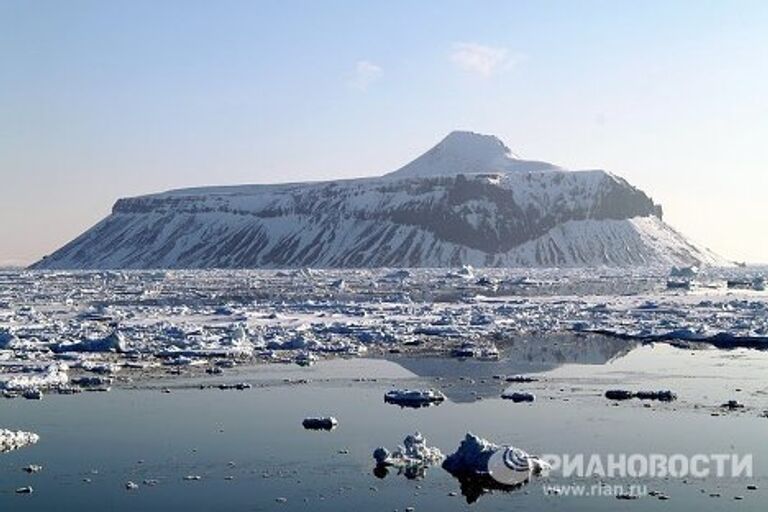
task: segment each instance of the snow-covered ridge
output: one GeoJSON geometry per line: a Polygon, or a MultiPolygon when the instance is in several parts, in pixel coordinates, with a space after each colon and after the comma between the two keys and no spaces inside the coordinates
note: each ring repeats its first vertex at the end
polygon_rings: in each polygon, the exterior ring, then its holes
{"type": "Polygon", "coordinates": [[[471,264],[479,266],[524,266],[659,265],[721,262],[716,256],[688,242],[661,221],[661,207],[645,194],[618,177],[601,170],[569,172],[548,164],[516,160],[498,138],[455,131],[437,146],[407,166],[384,177],[325,182],[186,189],[118,200],[110,216],[60,250],[34,265],[38,268],[143,268],[376,267],[385,266],[432,267],[471,264]]]}

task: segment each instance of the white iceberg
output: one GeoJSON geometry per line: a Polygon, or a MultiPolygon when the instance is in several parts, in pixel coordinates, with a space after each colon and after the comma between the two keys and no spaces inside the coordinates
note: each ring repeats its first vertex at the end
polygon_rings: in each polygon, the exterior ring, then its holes
{"type": "Polygon", "coordinates": [[[395,467],[408,478],[414,479],[423,477],[427,467],[439,464],[445,457],[437,447],[429,447],[422,433],[416,432],[415,434],[409,435],[404,439],[403,445],[393,452],[389,452],[386,448],[380,447],[373,451],[373,456],[377,465],[377,469],[382,476],[386,475],[386,467],[395,467]]]}
{"type": "Polygon", "coordinates": [[[465,478],[486,480],[490,487],[513,487],[520,486],[528,482],[532,475],[546,473],[549,469],[549,465],[539,457],[532,456],[520,449],[512,446],[502,446],[494,444],[471,433],[467,433],[464,440],[460,444],[456,452],[448,456],[443,463],[443,468],[458,478],[465,478]]]}

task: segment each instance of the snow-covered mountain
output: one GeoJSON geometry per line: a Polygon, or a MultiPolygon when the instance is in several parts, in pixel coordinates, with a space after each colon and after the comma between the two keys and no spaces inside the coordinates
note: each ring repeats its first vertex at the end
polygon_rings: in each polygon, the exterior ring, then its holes
{"type": "Polygon", "coordinates": [[[432,149],[402,168],[383,177],[324,182],[275,185],[251,185],[187,189],[117,200],[111,215],[67,245],[35,264],[35,268],[92,269],[96,268],[331,267],[439,267],[469,264],[476,266],[554,266],[722,264],[724,260],[689,241],[662,221],[662,210],[648,196],[619,177],[601,170],[567,171],[548,163],[517,159],[497,137],[454,131],[432,149]]]}

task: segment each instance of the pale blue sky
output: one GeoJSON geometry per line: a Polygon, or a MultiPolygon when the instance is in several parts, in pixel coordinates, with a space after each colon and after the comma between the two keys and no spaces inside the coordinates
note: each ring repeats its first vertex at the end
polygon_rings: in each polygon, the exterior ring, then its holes
{"type": "Polygon", "coordinates": [[[731,258],[768,262],[768,2],[760,1],[401,1],[21,1],[0,1],[0,261],[30,262],[61,245],[106,215],[116,198],[187,186],[327,179],[380,174],[408,162],[455,128],[497,134],[520,156],[546,160],[570,168],[604,168],[623,176],[663,204],[668,222],[692,238],[731,258]]]}

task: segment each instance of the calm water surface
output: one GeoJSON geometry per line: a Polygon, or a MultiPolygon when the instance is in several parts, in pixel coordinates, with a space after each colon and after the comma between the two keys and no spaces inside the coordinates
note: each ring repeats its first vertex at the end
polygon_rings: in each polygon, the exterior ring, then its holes
{"type": "Polygon", "coordinates": [[[560,350],[512,347],[499,362],[417,359],[327,361],[310,368],[272,366],[242,371],[228,378],[253,382],[254,389],[243,391],[199,390],[196,381],[167,381],[156,386],[176,385],[168,395],[153,386],[71,396],[48,396],[41,402],[7,400],[0,402],[0,427],[35,431],[42,437],[39,445],[0,455],[0,511],[47,511],[384,510],[488,510],[765,510],[768,498],[768,419],[759,416],[766,400],[768,357],[757,351],[689,351],[659,345],[651,347],[621,346],[611,343],[575,350],[569,345],[560,350]],[[371,452],[378,446],[397,447],[406,434],[421,430],[431,444],[450,454],[469,430],[498,443],[511,443],[533,453],[684,453],[752,453],[755,470],[754,478],[693,480],[611,480],[609,484],[642,484],[671,496],[669,502],[647,497],[627,502],[609,497],[566,497],[544,495],[543,484],[595,483],[596,479],[564,481],[557,476],[536,480],[519,491],[486,493],[470,506],[462,495],[459,482],[439,467],[431,468],[422,480],[410,480],[393,473],[382,479],[374,476],[371,452]],[[415,410],[384,404],[382,394],[394,385],[440,387],[450,399],[440,406],[415,410]],[[630,389],[672,388],[681,395],[677,403],[645,406],[635,401],[615,406],[601,397],[602,392],[620,382],[630,389]],[[539,371],[543,381],[517,387],[535,391],[538,401],[528,406],[498,399],[502,386],[492,375],[539,371]],[[300,425],[305,415],[336,415],[341,425],[333,432],[306,432],[300,425]],[[721,400],[735,397],[749,406],[744,412],[711,417],[721,400]],[[130,480],[140,484],[145,479],[158,479],[158,485],[127,492],[123,486],[130,480]],[[45,467],[41,473],[28,475],[20,469],[31,462],[45,467]],[[33,495],[15,495],[15,488],[33,485],[33,495]],[[310,384],[284,384],[283,379],[311,378],[310,384]],[[183,481],[184,475],[201,475],[200,481],[183,481]],[[760,486],[755,492],[746,489],[748,483],[760,486]]]}

